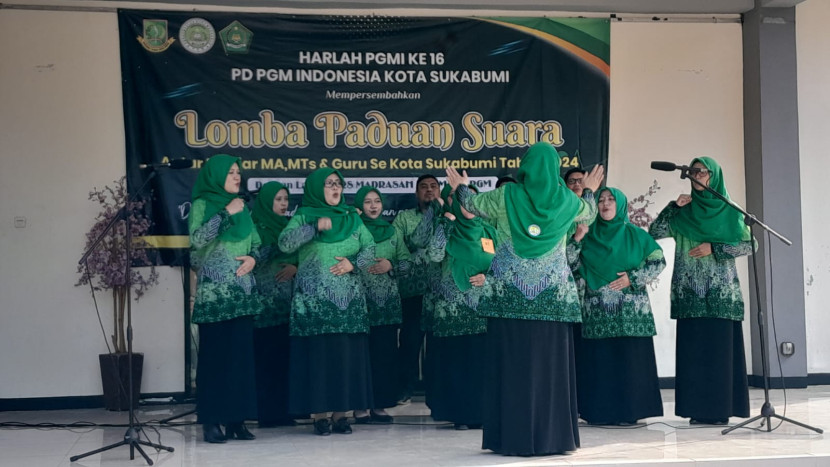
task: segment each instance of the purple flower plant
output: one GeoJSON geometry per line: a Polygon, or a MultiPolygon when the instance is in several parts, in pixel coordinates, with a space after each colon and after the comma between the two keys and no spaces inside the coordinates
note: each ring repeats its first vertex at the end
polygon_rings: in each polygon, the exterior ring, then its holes
{"type": "MultiPolygon", "coordinates": [[[[131,266],[150,266],[149,272],[131,267],[130,281],[126,281],[126,223],[123,219],[118,221],[90,255],[85,263],[78,266],[77,272],[81,275],[75,286],[88,285],[92,280],[92,288],[97,291],[111,290],[113,297],[113,333],[111,337],[114,353],[126,353],[125,324],[126,301],[128,284],[132,284],[132,292],[137,300],[153,285],[157,284],[159,275],[149,258],[140,237],[148,232],[151,226],[151,220],[142,212],[146,201],[131,202],[129,208],[133,247],[131,251],[131,266]]],[[[92,227],[86,234],[85,251],[89,249],[127,200],[126,179],[123,177],[100,190],[96,188],[89,192],[89,200],[97,202],[101,208],[92,227]]]]}
{"type": "Polygon", "coordinates": [[[646,193],[634,198],[630,199],[628,203],[629,220],[635,225],[647,229],[654,219],[646,210],[648,206],[655,203],[649,199],[660,189],[660,187],[655,179],[653,183],[648,189],[646,193]]]}

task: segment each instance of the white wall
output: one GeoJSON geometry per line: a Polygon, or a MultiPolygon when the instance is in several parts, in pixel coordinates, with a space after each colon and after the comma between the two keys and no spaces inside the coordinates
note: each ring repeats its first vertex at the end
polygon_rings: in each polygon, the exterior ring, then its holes
{"type": "MultiPolygon", "coordinates": [[[[612,23],[611,50],[611,95],[608,185],[622,189],[631,199],[645,193],[656,179],[660,187],[647,211],[654,216],[681,193],[690,193],[689,181],[680,181],[678,173],[651,171],[648,163],[657,160],[687,164],[696,156],[707,155],[716,159],[723,167],[726,185],[732,198],[742,206],[745,201],[742,81],[742,41],[740,24],[612,23]]],[[[674,241],[660,240],[668,263],[651,295],[658,334],[655,339],[659,376],[664,377],[674,376],[675,324],[669,317],[669,288],[674,255],[674,241]]],[[[738,263],[747,312],[749,308],[747,268],[745,258],[738,263]]],[[[749,364],[749,326],[745,324],[744,329],[749,364]]]]}
{"type": "MultiPolygon", "coordinates": [[[[85,198],[90,187],[109,183],[124,172],[124,143],[116,14],[0,10],[0,156],[4,169],[0,173],[0,367],[0,399],[101,394],[96,354],[106,350],[87,289],[75,288],[75,265],[83,246],[83,237],[96,210],[85,198]],[[27,228],[14,229],[14,216],[27,216],[27,228]]],[[[689,188],[673,174],[649,170],[651,160],[686,162],[696,155],[711,155],[723,164],[729,191],[740,204],[744,201],[743,158],[741,34],[738,24],[687,24],[613,23],[609,183],[633,197],[643,193],[656,179],[662,187],[649,211],[655,215],[668,201],[689,188]]],[[[134,306],[136,350],[146,352],[144,392],[173,392],[183,390],[183,329],[181,280],[179,270],[162,269],[162,284],[134,306]]],[[[669,266],[653,296],[659,334],[656,342],[660,376],[674,375],[674,324],[668,318],[669,266]]],[[[105,320],[109,316],[108,299],[100,296],[105,320]]],[[[674,254],[670,240],[663,245],[669,258],[674,254]]],[[[746,284],[745,265],[740,279],[746,284]]]]}
{"type": "MultiPolygon", "coordinates": [[[[76,266],[84,248],[84,236],[98,210],[86,197],[92,186],[100,187],[120,177],[125,171],[124,137],[117,26],[115,13],[47,12],[0,10],[0,161],[0,376],[0,398],[12,398],[93,395],[102,393],[96,354],[107,352],[88,288],[72,286],[77,281],[76,266]],[[26,228],[14,228],[14,216],[26,217],[26,228]]],[[[144,392],[174,392],[183,391],[183,296],[179,271],[163,267],[162,284],[133,306],[135,351],[145,352],[144,392]]],[[[97,295],[107,331],[111,320],[111,298],[105,294],[97,295]]]]}
{"type": "Polygon", "coordinates": [[[799,142],[802,195],[802,223],[803,229],[807,354],[807,373],[830,373],[830,341],[827,337],[830,329],[830,315],[827,311],[827,305],[830,301],[830,237],[826,234],[828,194],[827,175],[830,171],[830,126],[830,30],[830,2],[823,0],[808,0],[796,6],[796,31],[798,74],[799,142]]]}

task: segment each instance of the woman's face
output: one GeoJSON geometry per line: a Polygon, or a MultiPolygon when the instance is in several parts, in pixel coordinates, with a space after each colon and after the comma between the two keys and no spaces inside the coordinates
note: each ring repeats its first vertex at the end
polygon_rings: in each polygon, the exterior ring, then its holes
{"type": "Polygon", "coordinates": [[[228,193],[234,194],[239,193],[240,188],[241,178],[240,171],[238,166],[235,162],[230,169],[228,173],[225,181],[224,188],[228,193]]]}
{"type": "Polygon", "coordinates": [[[274,197],[272,209],[275,214],[282,216],[286,215],[289,204],[289,200],[288,191],[285,189],[280,189],[274,197]]]}
{"type": "Polygon", "coordinates": [[[616,215],[617,205],[616,201],[614,197],[608,190],[602,192],[599,198],[598,205],[599,213],[601,218],[606,221],[612,221],[616,215]]]}
{"type": "MultiPolygon", "coordinates": [[[[709,186],[711,174],[704,164],[700,162],[695,162],[691,168],[696,170],[690,171],[690,177],[695,177],[693,178],[705,186],[709,186]]],[[[699,191],[703,191],[705,188],[693,182],[690,182],[693,189],[699,191]]]]}
{"type": "Polygon", "coordinates": [[[326,178],[324,188],[324,198],[327,204],[331,206],[335,206],[339,204],[342,196],[343,187],[340,179],[337,174],[333,173],[326,178]]]}
{"type": "Polygon", "coordinates": [[[463,206],[460,206],[460,210],[464,218],[470,220],[476,217],[475,216],[475,215],[466,210],[463,206]]]}
{"type": "Polygon", "coordinates": [[[362,209],[364,214],[371,219],[377,219],[381,215],[383,207],[381,198],[376,192],[370,191],[365,197],[363,203],[362,209]]]}

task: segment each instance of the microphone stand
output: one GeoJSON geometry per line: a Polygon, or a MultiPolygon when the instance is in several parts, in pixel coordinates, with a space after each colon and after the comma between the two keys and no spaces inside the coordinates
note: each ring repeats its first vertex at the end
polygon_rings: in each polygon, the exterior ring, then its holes
{"type": "MultiPolygon", "coordinates": [[[[132,257],[131,212],[130,205],[136,201],[136,196],[128,194],[126,202],[113,217],[99,236],[79,260],[79,264],[83,264],[117,222],[123,219],[125,223],[125,250],[126,254],[125,271],[125,276],[127,284],[126,298],[127,320],[128,378],[129,382],[128,397],[129,419],[128,428],[122,441],[78,455],[70,457],[70,462],[74,462],[85,457],[122,446],[129,445],[130,449],[130,461],[135,458],[134,451],[137,450],[148,464],[153,466],[153,462],[141,447],[142,445],[169,452],[173,452],[174,448],[141,440],[140,435],[143,431],[141,423],[136,420],[133,402],[133,379],[132,364],[133,358],[131,312],[131,267],[132,257]]],[[[157,173],[153,170],[136,193],[141,193],[150,180],[154,178],[157,173]]]]}
{"type": "MultiPolygon", "coordinates": [[[[788,418],[777,414],[769,399],[768,349],[766,343],[765,318],[761,301],[757,264],[755,253],[755,248],[751,248],[751,255],[755,285],[756,302],[758,306],[757,317],[761,350],[762,368],[762,373],[764,384],[764,396],[765,400],[760,414],[736,425],[723,430],[721,435],[725,435],[736,429],[740,428],[761,419],[766,419],[767,432],[771,432],[771,417],[794,424],[821,434],[823,430],[788,418]]],[[[700,182],[693,176],[689,176],[690,168],[681,168],[681,179],[688,178],[694,184],[703,188],[743,215],[745,224],[749,226],[751,235],[753,225],[758,225],[789,246],[793,245],[791,241],[762,222],[735,203],[711,188],[706,184],[700,182]]]]}

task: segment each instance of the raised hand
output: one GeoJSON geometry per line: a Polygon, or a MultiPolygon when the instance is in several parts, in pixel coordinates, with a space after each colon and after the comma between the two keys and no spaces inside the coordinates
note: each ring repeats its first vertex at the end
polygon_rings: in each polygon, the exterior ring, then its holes
{"type": "Polygon", "coordinates": [[[591,190],[592,192],[596,193],[600,186],[604,178],[604,167],[601,165],[596,165],[584,178],[584,187],[591,190]]]}
{"type": "Polygon", "coordinates": [[[244,201],[240,198],[235,198],[227,204],[225,208],[227,212],[231,215],[236,214],[240,212],[244,209],[244,201]]]}

